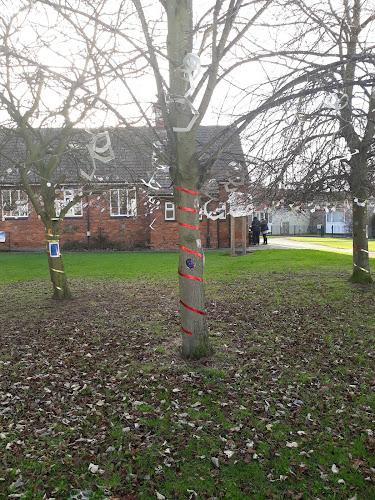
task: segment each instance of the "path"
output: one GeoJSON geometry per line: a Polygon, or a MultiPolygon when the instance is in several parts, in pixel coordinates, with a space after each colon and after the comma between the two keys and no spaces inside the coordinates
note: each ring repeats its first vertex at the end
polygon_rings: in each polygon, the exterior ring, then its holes
{"type": "MultiPolygon", "coordinates": [[[[267,249],[306,249],[328,251],[335,252],[339,252],[343,253],[352,254],[352,250],[343,249],[325,246],[309,242],[294,240],[288,238],[282,237],[277,237],[273,238],[268,238],[268,245],[250,246],[247,248],[248,252],[260,249],[262,250],[267,249]]],[[[370,257],[375,257],[375,252],[369,252],[370,257]]]]}

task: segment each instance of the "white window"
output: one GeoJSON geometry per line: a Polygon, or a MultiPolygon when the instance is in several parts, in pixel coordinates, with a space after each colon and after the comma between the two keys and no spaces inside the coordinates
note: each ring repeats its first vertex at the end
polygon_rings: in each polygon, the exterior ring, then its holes
{"type": "Polygon", "coordinates": [[[335,212],[331,212],[327,214],[327,223],[345,222],[345,214],[344,212],[336,211],[335,212]]]}
{"type": "Polygon", "coordinates": [[[116,189],[110,190],[110,212],[111,216],[120,216],[133,217],[137,216],[136,191],[135,187],[132,189],[116,189]]]}
{"type": "MultiPolygon", "coordinates": [[[[63,196],[61,200],[56,200],[55,207],[56,205],[56,215],[59,216],[61,210],[71,202],[78,193],[78,191],[73,189],[65,189],[63,192],[63,196]]],[[[82,200],[80,200],[69,209],[65,216],[68,217],[82,217],[83,213],[82,208],[82,200]]]]}
{"type": "Polygon", "coordinates": [[[168,221],[174,221],[175,219],[175,204],[172,202],[165,202],[165,220],[168,221]]]}
{"type": "Polygon", "coordinates": [[[1,192],[2,212],[3,218],[9,218],[28,217],[28,197],[26,193],[20,190],[5,190],[1,192]]]}

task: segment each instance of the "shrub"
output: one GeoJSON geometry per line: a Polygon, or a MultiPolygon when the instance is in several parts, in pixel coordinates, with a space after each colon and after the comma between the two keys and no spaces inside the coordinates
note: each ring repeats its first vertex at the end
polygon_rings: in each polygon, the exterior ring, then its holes
{"type": "Polygon", "coordinates": [[[126,251],[138,249],[144,249],[145,247],[144,243],[134,240],[130,243],[128,242],[116,241],[112,241],[109,239],[109,235],[105,232],[103,228],[99,228],[97,234],[93,236],[89,243],[76,240],[68,240],[62,244],[62,251],[86,251],[90,250],[94,251],[98,250],[109,251],[126,251]]]}

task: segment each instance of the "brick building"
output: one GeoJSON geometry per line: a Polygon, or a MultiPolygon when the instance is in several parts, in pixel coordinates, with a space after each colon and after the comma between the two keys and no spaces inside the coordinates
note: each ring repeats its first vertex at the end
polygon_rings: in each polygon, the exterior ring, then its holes
{"type": "MultiPolygon", "coordinates": [[[[89,245],[103,238],[113,243],[116,248],[125,249],[148,248],[162,250],[175,250],[178,246],[178,231],[173,196],[173,189],[167,166],[155,168],[154,143],[159,141],[161,132],[139,127],[135,132],[117,128],[108,131],[115,158],[107,164],[97,160],[95,176],[90,184],[90,194],[83,197],[66,215],[60,229],[60,242],[62,246],[69,244],[74,248],[74,244],[89,245]]],[[[1,198],[0,231],[0,250],[17,250],[44,249],[45,231],[43,224],[20,184],[16,164],[27,160],[22,142],[15,137],[8,138],[0,146],[5,155],[0,153],[0,182],[1,198]]],[[[202,188],[202,204],[212,199],[207,208],[211,212],[219,208],[220,217],[217,221],[209,219],[202,212],[200,225],[202,244],[207,248],[221,248],[230,246],[230,222],[226,183],[245,167],[240,138],[236,137],[229,149],[212,165],[209,178],[202,188]]],[[[69,152],[64,155],[52,181],[57,195],[56,212],[58,217],[60,207],[65,205],[76,195],[82,191],[85,181],[80,172],[92,170],[92,162],[86,147],[90,138],[86,132],[80,130],[73,136],[69,152]]],[[[225,128],[216,126],[203,126],[198,129],[197,144],[198,151],[225,128]]],[[[41,191],[31,165],[28,177],[36,195],[41,191]]]]}

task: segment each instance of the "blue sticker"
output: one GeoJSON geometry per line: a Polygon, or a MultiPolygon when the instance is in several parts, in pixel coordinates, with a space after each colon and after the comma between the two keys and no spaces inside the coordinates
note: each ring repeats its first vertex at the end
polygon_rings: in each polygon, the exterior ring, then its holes
{"type": "Polygon", "coordinates": [[[58,242],[50,242],[49,245],[49,250],[50,256],[54,258],[59,257],[60,257],[60,253],[59,244],[58,242]]]}
{"type": "Polygon", "coordinates": [[[189,269],[193,269],[196,265],[196,263],[195,259],[187,259],[186,261],[186,265],[189,269]]]}

